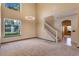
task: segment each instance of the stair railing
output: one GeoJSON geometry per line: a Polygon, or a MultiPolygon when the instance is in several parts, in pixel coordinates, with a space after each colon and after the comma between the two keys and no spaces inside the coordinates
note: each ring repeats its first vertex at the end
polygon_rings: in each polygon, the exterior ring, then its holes
{"type": "Polygon", "coordinates": [[[53,32],[55,36],[55,40],[57,44],[58,40],[58,34],[57,30],[53,28],[53,27],[46,23],[45,22],[45,26],[48,28],[48,32],[50,28],[51,32],[53,32]]]}

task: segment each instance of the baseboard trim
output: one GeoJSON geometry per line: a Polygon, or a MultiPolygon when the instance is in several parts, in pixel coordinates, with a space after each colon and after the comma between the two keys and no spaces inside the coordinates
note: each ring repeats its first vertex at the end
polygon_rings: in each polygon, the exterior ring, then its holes
{"type": "Polygon", "coordinates": [[[55,41],[47,40],[47,39],[39,37],[29,37],[31,38],[26,38],[18,40],[11,41],[7,42],[3,42],[0,44],[4,44],[13,42],[25,40],[30,39],[37,38],[43,40],[49,41],[52,42],[57,42],[55,41]]]}
{"type": "Polygon", "coordinates": [[[44,38],[38,37],[37,38],[39,39],[48,41],[53,42],[57,42],[55,41],[49,40],[44,38]]]}
{"type": "Polygon", "coordinates": [[[0,44],[4,44],[13,42],[25,40],[29,39],[38,38],[36,37],[29,37],[31,38],[27,38],[16,40],[7,42],[3,42],[0,44]]]}

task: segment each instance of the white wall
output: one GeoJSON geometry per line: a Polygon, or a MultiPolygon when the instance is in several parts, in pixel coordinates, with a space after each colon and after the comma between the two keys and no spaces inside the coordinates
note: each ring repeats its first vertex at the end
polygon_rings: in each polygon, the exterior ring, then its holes
{"type": "MultiPolygon", "coordinates": [[[[50,11],[47,9],[45,8],[47,7],[42,4],[37,4],[37,24],[38,22],[37,26],[38,24],[37,29],[38,37],[45,39],[54,41],[51,37],[46,31],[44,27],[45,21],[45,17],[49,16],[50,15],[50,11]]],[[[52,14],[52,13],[51,12],[51,14],[52,14]]]]}
{"type": "MultiPolygon", "coordinates": [[[[36,37],[35,29],[36,31],[35,26],[35,21],[29,21],[26,19],[24,18],[27,16],[34,16],[35,18],[35,4],[31,4],[25,3],[27,4],[22,4],[21,7],[21,11],[19,12],[20,11],[15,11],[4,7],[3,5],[2,8],[2,18],[7,18],[17,19],[21,20],[21,25],[22,23],[21,28],[21,35],[20,36],[12,37],[8,37],[6,38],[2,37],[2,42],[7,42],[17,40],[23,39],[27,38],[36,37]]],[[[2,20],[4,19],[0,19],[2,20]]],[[[4,29],[3,28],[3,30],[4,30],[4,29]]]]}

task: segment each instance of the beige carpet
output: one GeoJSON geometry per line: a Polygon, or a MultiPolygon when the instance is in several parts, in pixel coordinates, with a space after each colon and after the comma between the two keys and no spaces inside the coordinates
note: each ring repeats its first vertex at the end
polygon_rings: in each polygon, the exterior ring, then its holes
{"type": "Polygon", "coordinates": [[[2,44],[1,48],[0,49],[0,55],[3,56],[61,56],[59,55],[64,56],[72,56],[79,55],[79,49],[78,48],[74,48],[68,47],[63,43],[57,43],[57,44],[53,42],[48,41],[35,38],[35,39],[24,40],[15,42],[8,43],[6,44],[2,44]]]}

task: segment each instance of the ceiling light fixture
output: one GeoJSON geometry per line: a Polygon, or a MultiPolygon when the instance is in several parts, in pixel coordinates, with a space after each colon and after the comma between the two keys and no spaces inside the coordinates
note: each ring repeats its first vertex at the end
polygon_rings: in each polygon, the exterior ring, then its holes
{"type": "Polygon", "coordinates": [[[35,20],[35,17],[33,16],[25,16],[25,19],[28,20],[35,20]]]}

